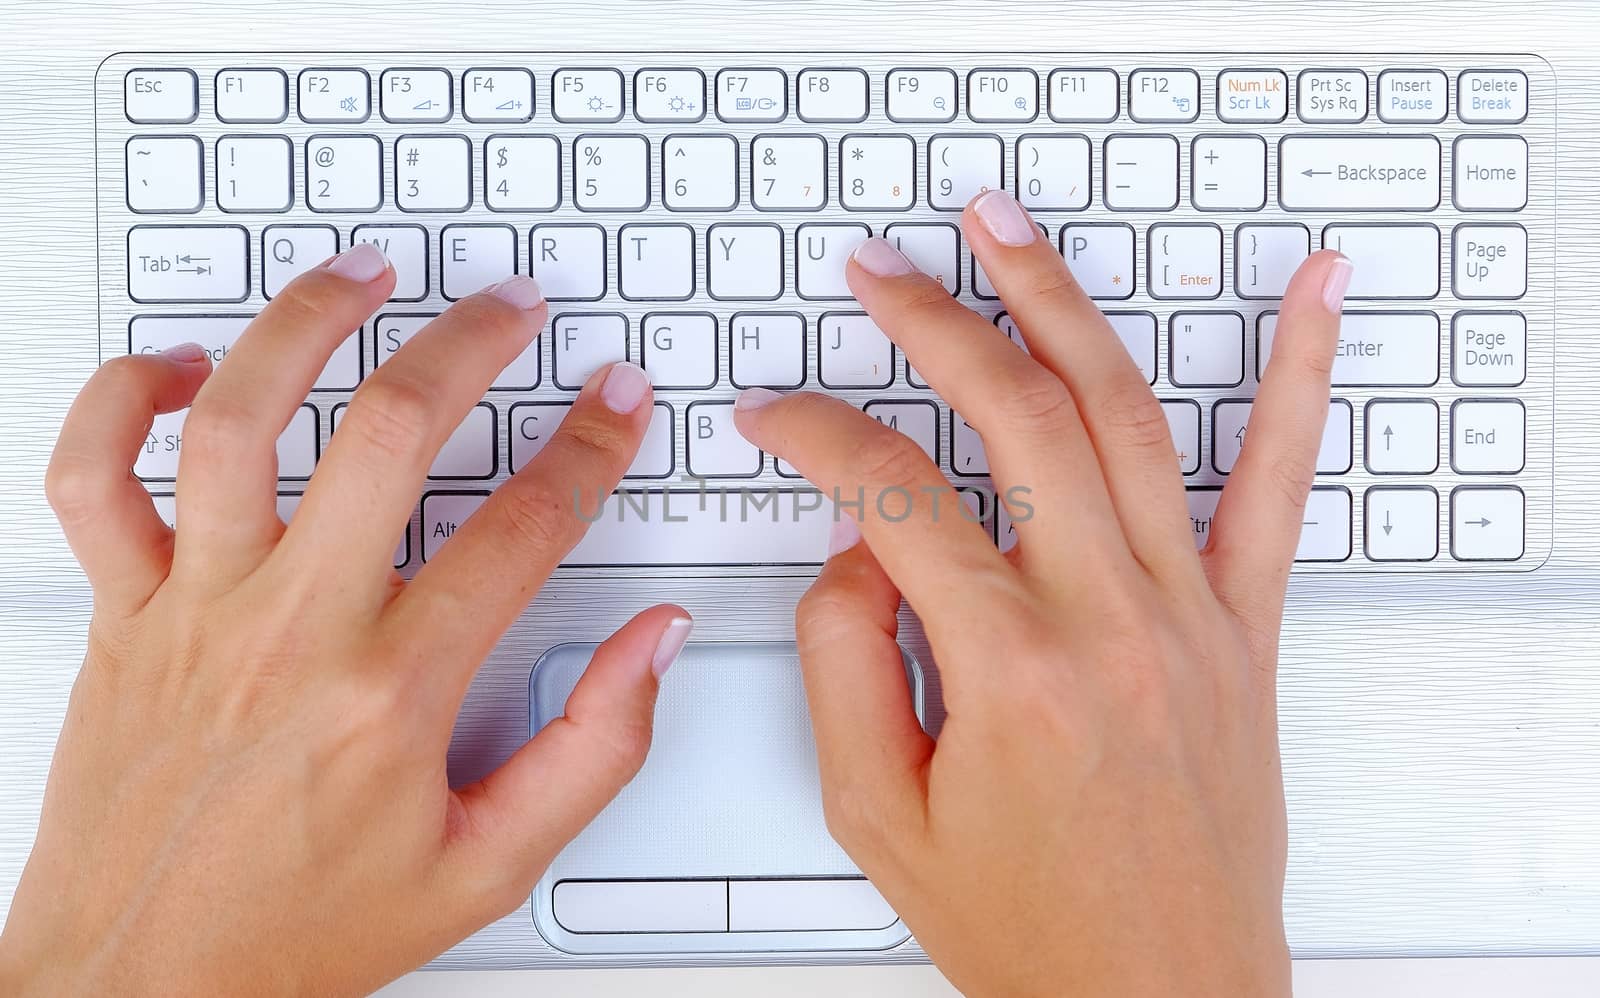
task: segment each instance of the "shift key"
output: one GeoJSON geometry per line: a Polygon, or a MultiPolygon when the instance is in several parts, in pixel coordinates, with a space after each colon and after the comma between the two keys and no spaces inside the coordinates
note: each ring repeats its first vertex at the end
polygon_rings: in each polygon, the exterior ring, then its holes
{"type": "Polygon", "coordinates": [[[1288,211],[1346,210],[1399,211],[1430,211],[1440,205],[1440,143],[1434,136],[1393,136],[1345,135],[1337,136],[1292,136],[1281,139],[1279,161],[1279,199],[1282,207],[1288,211]]]}
{"type": "MultiPolygon", "coordinates": [[[[1427,312],[1346,312],[1341,320],[1340,338],[1332,370],[1332,384],[1336,387],[1427,387],[1438,383],[1440,370],[1439,354],[1440,328],[1437,316],[1427,312]]],[[[1276,332],[1278,312],[1267,312],[1260,317],[1258,328],[1258,378],[1264,376],[1276,332]]]]}
{"type": "Polygon", "coordinates": [[[248,296],[248,236],[244,226],[220,225],[216,226],[136,226],[129,231],[127,244],[129,297],[138,302],[241,302],[248,296]]]}

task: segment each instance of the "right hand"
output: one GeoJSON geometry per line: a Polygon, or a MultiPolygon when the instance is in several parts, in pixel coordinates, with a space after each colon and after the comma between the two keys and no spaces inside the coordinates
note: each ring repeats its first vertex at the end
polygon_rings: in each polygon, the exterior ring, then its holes
{"type": "Polygon", "coordinates": [[[1347,262],[1331,251],[1310,257],[1285,294],[1271,368],[1259,392],[1248,442],[1219,504],[1209,545],[1198,555],[1165,414],[1111,327],[1014,199],[998,190],[969,205],[962,227],[1028,345],[1025,353],[880,239],[864,244],[848,267],[851,290],[931,386],[982,434],[998,491],[1023,486],[1033,516],[1016,524],[1018,546],[1001,555],[983,529],[963,517],[942,472],[911,439],[824,395],[747,392],[736,409],[739,428],[753,442],[790,462],[824,491],[868,497],[864,514],[836,525],[829,561],[797,611],[797,632],[818,748],[829,829],[888,899],[948,978],[967,995],[1288,995],[1290,973],[1281,908],[1287,837],[1274,701],[1278,635],[1283,601],[1326,414],[1347,262]],[[940,667],[948,718],[935,744],[913,714],[895,637],[902,593],[920,619],[940,667]]]}

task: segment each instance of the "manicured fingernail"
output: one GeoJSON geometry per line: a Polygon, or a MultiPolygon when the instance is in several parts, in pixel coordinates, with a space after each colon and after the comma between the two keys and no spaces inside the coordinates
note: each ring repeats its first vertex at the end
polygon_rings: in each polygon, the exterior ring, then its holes
{"type": "Polygon", "coordinates": [[[184,364],[194,364],[206,361],[209,356],[204,347],[196,343],[186,342],[168,348],[162,351],[162,355],[173,362],[184,364]]]}
{"type": "Polygon", "coordinates": [[[981,196],[974,205],[974,211],[994,239],[1005,246],[1024,246],[1034,241],[1038,236],[1038,231],[1031,219],[1010,193],[1002,189],[994,189],[981,196]]]}
{"type": "Polygon", "coordinates": [[[619,414],[629,414],[636,410],[651,388],[649,376],[642,368],[625,361],[614,364],[606,376],[601,386],[601,398],[612,411],[619,414]]]}
{"type": "Polygon", "coordinates": [[[677,659],[685,645],[693,629],[694,621],[688,617],[678,617],[671,621],[663,631],[652,659],[652,673],[659,680],[668,670],[677,659]]]}
{"type": "Polygon", "coordinates": [[[890,277],[901,276],[913,273],[916,269],[909,259],[885,239],[878,237],[872,237],[860,244],[852,254],[857,263],[870,274],[881,277],[890,277]]]}
{"type": "Polygon", "coordinates": [[[326,265],[329,271],[349,280],[365,283],[375,280],[385,272],[389,264],[382,251],[372,244],[361,242],[354,245],[342,252],[326,265]]]}
{"type": "Polygon", "coordinates": [[[517,275],[489,287],[485,291],[520,309],[532,310],[544,301],[542,290],[534,278],[524,275],[517,275]]]}
{"type": "Polygon", "coordinates": [[[851,516],[837,516],[830,530],[828,549],[828,559],[855,546],[861,539],[861,534],[857,523],[851,516]]]}
{"type": "Polygon", "coordinates": [[[1324,304],[1328,311],[1336,315],[1341,314],[1345,295],[1353,277],[1353,262],[1341,255],[1330,267],[1325,279],[1322,296],[1324,304]]]}
{"type": "Polygon", "coordinates": [[[783,397],[781,393],[766,388],[754,387],[742,391],[735,401],[735,411],[747,411],[761,408],[783,397]]]}

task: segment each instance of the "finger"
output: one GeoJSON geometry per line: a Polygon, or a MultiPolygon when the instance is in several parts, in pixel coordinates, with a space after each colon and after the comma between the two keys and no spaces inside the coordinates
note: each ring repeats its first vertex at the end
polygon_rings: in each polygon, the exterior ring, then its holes
{"type": "Polygon", "coordinates": [[[91,377],[69,411],[45,475],[45,493],[60,522],[68,542],[94,590],[96,606],[127,610],[143,605],[170,572],[173,534],[156,512],[147,490],[132,473],[132,466],[157,416],[187,407],[211,371],[208,354],[197,344],[182,344],[158,354],[119,357],[106,363],[91,377]]]}
{"type": "MultiPolygon", "coordinates": [[[[885,239],[869,239],[856,250],[847,268],[849,287],[877,324],[902,349],[921,375],[981,436],[993,477],[1002,490],[1026,489],[1039,512],[1017,527],[1022,543],[1022,560],[1060,573],[1071,560],[1060,558],[1060,551],[1115,551],[1126,557],[1126,547],[1093,451],[1071,394],[1061,380],[1011,343],[991,324],[954,300],[939,283],[921,273],[885,239]],[[1044,556],[1029,560],[1029,545],[1044,556]]],[[[874,543],[880,558],[887,554],[874,543]]],[[[894,578],[901,578],[885,560],[894,578]]]]}
{"type": "Polygon", "coordinates": [[[1309,256],[1293,277],[1284,297],[1267,367],[1250,416],[1244,447],[1219,502],[1204,560],[1220,596],[1241,615],[1251,614],[1259,628],[1275,633],[1288,578],[1301,532],[1304,510],[1313,481],[1329,405],[1331,373],[1338,341],[1343,297],[1354,270],[1349,260],[1331,250],[1309,256]]]}
{"type": "Polygon", "coordinates": [[[515,276],[459,301],[426,325],[359,387],[345,412],[282,543],[285,556],[362,567],[366,591],[388,590],[393,550],[406,527],[430,468],[443,444],[500,373],[535,340],[548,312],[538,284],[530,277],[515,276]]]}
{"type": "Polygon", "coordinates": [[[669,603],[640,613],[599,646],[567,701],[563,716],[554,720],[486,778],[454,791],[460,814],[452,824],[460,836],[453,845],[461,882],[479,885],[479,895],[525,899],[538,877],[559,851],[603,809],[641,768],[650,744],[658,683],[681,651],[694,625],[687,611],[669,603]]]}
{"type": "Polygon", "coordinates": [[[796,609],[796,635],[817,749],[823,799],[830,829],[851,850],[870,849],[891,828],[900,836],[918,829],[926,806],[925,772],[935,746],[917,719],[897,638],[900,593],[863,542],[855,521],[847,517],[834,523],[828,560],[796,609]]]}
{"type": "Polygon", "coordinates": [[[917,443],[842,401],[816,393],[800,392],[782,396],[763,389],[750,389],[741,394],[735,407],[735,424],[743,435],[762,449],[783,458],[857,520],[873,552],[933,635],[959,629],[972,593],[1017,578],[983,530],[968,517],[959,496],[917,443]]]}
{"type": "Polygon", "coordinates": [[[1102,470],[1113,505],[1135,555],[1150,568],[1198,574],[1181,475],[1169,423],[1150,386],[1104,315],[1074,280],[1061,256],[1010,193],[997,189],[982,195],[967,207],[962,223],[975,253],[1021,333],[1033,359],[1060,378],[1074,398],[1102,470]]]}
{"type": "Polygon", "coordinates": [[[177,564],[224,576],[239,574],[258,563],[283,531],[276,513],[277,439],[304,401],[335,348],[345,341],[389,295],[396,277],[377,247],[362,243],[295,279],[251,322],[198,395],[185,420],[176,492],[178,516],[184,526],[175,555],[177,564]]]}
{"type": "Polygon", "coordinates": [[[446,688],[440,697],[453,706],[464,693],[474,670],[584,533],[588,524],[579,516],[579,504],[587,512],[616,487],[636,453],[651,417],[652,391],[645,371],[626,362],[611,365],[592,376],[549,441],[522,470],[502,484],[427,562],[385,613],[406,644],[424,650],[419,659],[461,662],[461,669],[435,671],[446,688]]]}

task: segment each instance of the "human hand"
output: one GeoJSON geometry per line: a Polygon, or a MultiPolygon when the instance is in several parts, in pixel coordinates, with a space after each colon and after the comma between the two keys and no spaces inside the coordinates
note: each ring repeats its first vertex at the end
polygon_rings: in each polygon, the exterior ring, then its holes
{"type": "Polygon", "coordinates": [[[451,789],[445,767],[453,722],[475,670],[583,531],[572,496],[610,493],[628,466],[648,423],[652,396],[645,372],[624,363],[597,372],[539,456],[501,487],[407,585],[390,564],[435,454],[492,379],[535,338],[548,312],[533,280],[517,277],[452,305],[360,386],[289,527],[277,519],[275,442],[333,350],[389,296],[396,278],[376,248],[360,245],[296,280],[259,315],[214,373],[199,348],[115,359],[99,369],[72,408],[50,466],[46,491],[95,592],[87,656],[73,691],[45,794],[39,835],[0,938],[0,993],[11,995],[367,993],[523,903],[544,867],[638,770],[648,746],[657,681],[686,639],[692,622],[682,608],[659,605],[636,616],[603,645],[558,720],[478,784],[451,789]],[[176,491],[179,530],[168,530],[129,468],[154,416],[191,403],[176,491]]]}
{"type": "Polygon", "coordinates": [[[963,515],[943,475],[913,440],[823,395],[747,391],[736,410],[740,431],[827,491],[867,496],[865,515],[836,525],[830,559],[797,610],[797,634],[818,747],[828,826],[954,984],[968,995],[1288,995],[1289,971],[1281,904],[1287,840],[1275,700],[1278,636],[1285,593],[1327,410],[1341,302],[1352,269],[1342,256],[1321,251],[1303,263],[1284,297],[1271,366],[1258,392],[1247,443],[1218,505],[1208,546],[1197,555],[1169,426],[1156,398],[1110,326],[1014,198],[996,190],[968,205],[962,228],[1027,344],[1025,353],[879,238],[861,246],[849,266],[850,289],[925,380],[982,435],[998,492],[1023,487],[1033,515],[1016,524],[1018,545],[1005,555],[963,515]],[[924,734],[913,713],[895,640],[901,594],[920,618],[940,668],[948,718],[936,743],[924,734]],[[916,499],[903,522],[874,515],[874,498],[888,491],[916,499]]]}

